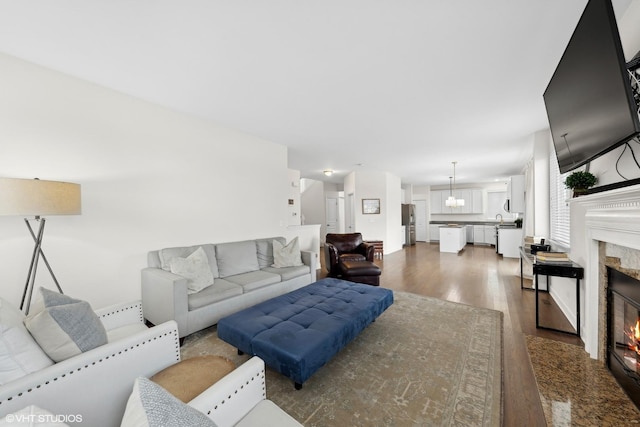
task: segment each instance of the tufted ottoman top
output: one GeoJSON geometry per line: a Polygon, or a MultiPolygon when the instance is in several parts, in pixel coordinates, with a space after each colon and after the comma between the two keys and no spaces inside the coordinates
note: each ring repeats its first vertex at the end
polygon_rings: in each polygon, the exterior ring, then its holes
{"type": "Polygon", "coordinates": [[[243,352],[261,357],[267,365],[290,378],[300,385],[372,322],[394,302],[392,290],[355,283],[333,278],[327,278],[289,293],[264,302],[222,319],[218,322],[218,336],[243,352]]]}

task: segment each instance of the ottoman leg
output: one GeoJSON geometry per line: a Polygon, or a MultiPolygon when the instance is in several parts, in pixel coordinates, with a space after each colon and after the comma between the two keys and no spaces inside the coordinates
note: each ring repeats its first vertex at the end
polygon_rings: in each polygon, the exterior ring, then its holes
{"type": "Polygon", "coordinates": [[[300,390],[302,389],[302,385],[301,383],[297,383],[297,381],[294,385],[294,386],[296,390],[300,390]]]}

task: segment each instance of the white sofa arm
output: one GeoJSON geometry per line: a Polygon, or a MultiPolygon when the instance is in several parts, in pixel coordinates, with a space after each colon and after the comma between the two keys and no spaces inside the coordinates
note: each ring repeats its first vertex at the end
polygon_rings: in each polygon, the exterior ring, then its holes
{"type": "Polygon", "coordinates": [[[187,279],[183,277],[158,268],[148,267],[141,270],[141,283],[142,301],[144,317],[152,323],[157,325],[173,319],[177,322],[180,336],[184,336],[188,333],[187,326],[188,302],[187,295],[187,279]]]}
{"type": "Polygon", "coordinates": [[[142,376],[150,377],[161,370],[180,361],[179,338],[176,323],[171,321],[107,344],[25,376],[0,387],[0,417],[32,404],[47,410],[57,415],[79,415],[84,425],[100,427],[119,426],[128,398],[131,393],[135,378],[142,376]]]}
{"type": "Polygon", "coordinates": [[[95,311],[107,331],[127,325],[144,322],[141,299],[129,302],[115,304],[95,311]]]}
{"type": "Polygon", "coordinates": [[[264,361],[258,357],[253,357],[217,382],[191,401],[189,405],[202,412],[214,421],[218,427],[233,426],[259,403],[266,398],[265,373],[264,361]]]}

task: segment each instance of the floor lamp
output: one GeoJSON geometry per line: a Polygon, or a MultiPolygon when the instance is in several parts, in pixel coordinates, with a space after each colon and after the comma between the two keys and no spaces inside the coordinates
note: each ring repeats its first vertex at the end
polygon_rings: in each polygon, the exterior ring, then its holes
{"type": "Polygon", "coordinates": [[[7,216],[23,216],[26,225],[35,243],[20,306],[28,315],[39,261],[41,257],[61,294],[63,292],[42,249],[42,245],[46,220],[43,216],[60,215],[76,215],[81,214],[80,185],[72,183],[34,179],[0,178],[0,215],[7,216]],[[33,228],[30,221],[34,220],[40,224],[36,233],[33,228]]]}

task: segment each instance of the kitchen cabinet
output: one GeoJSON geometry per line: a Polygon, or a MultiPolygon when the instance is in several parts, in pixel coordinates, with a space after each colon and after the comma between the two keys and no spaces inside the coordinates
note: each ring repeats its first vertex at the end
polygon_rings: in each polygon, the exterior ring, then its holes
{"type": "Polygon", "coordinates": [[[473,225],[473,242],[477,245],[481,244],[490,245],[495,245],[495,226],[489,225],[473,225]]]}
{"type": "Polygon", "coordinates": [[[498,240],[497,249],[498,253],[503,255],[506,258],[520,258],[520,253],[519,249],[522,245],[523,237],[523,228],[498,228],[498,240]]]}
{"type": "Polygon", "coordinates": [[[496,230],[495,226],[492,225],[488,226],[484,226],[485,233],[484,235],[485,239],[485,243],[495,246],[497,242],[496,241],[496,230]]]}
{"type": "Polygon", "coordinates": [[[445,203],[447,199],[451,194],[449,190],[432,190],[430,194],[431,214],[480,214],[484,213],[483,196],[483,190],[479,189],[458,189],[454,191],[455,198],[464,199],[466,205],[456,208],[447,207],[445,203]]]}
{"type": "Polygon", "coordinates": [[[440,230],[439,232],[440,225],[429,225],[429,240],[432,241],[439,241],[440,237],[440,230]]]}
{"type": "Polygon", "coordinates": [[[511,176],[507,184],[507,206],[509,208],[504,210],[513,213],[523,213],[525,210],[525,179],[524,175],[518,175],[516,176],[511,176]]]}
{"type": "Polygon", "coordinates": [[[440,252],[458,253],[461,250],[466,246],[467,235],[466,226],[440,226],[440,252]]]}
{"type": "Polygon", "coordinates": [[[441,191],[434,190],[430,192],[430,206],[431,214],[439,214],[443,213],[444,202],[441,199],[441,191]]]}

